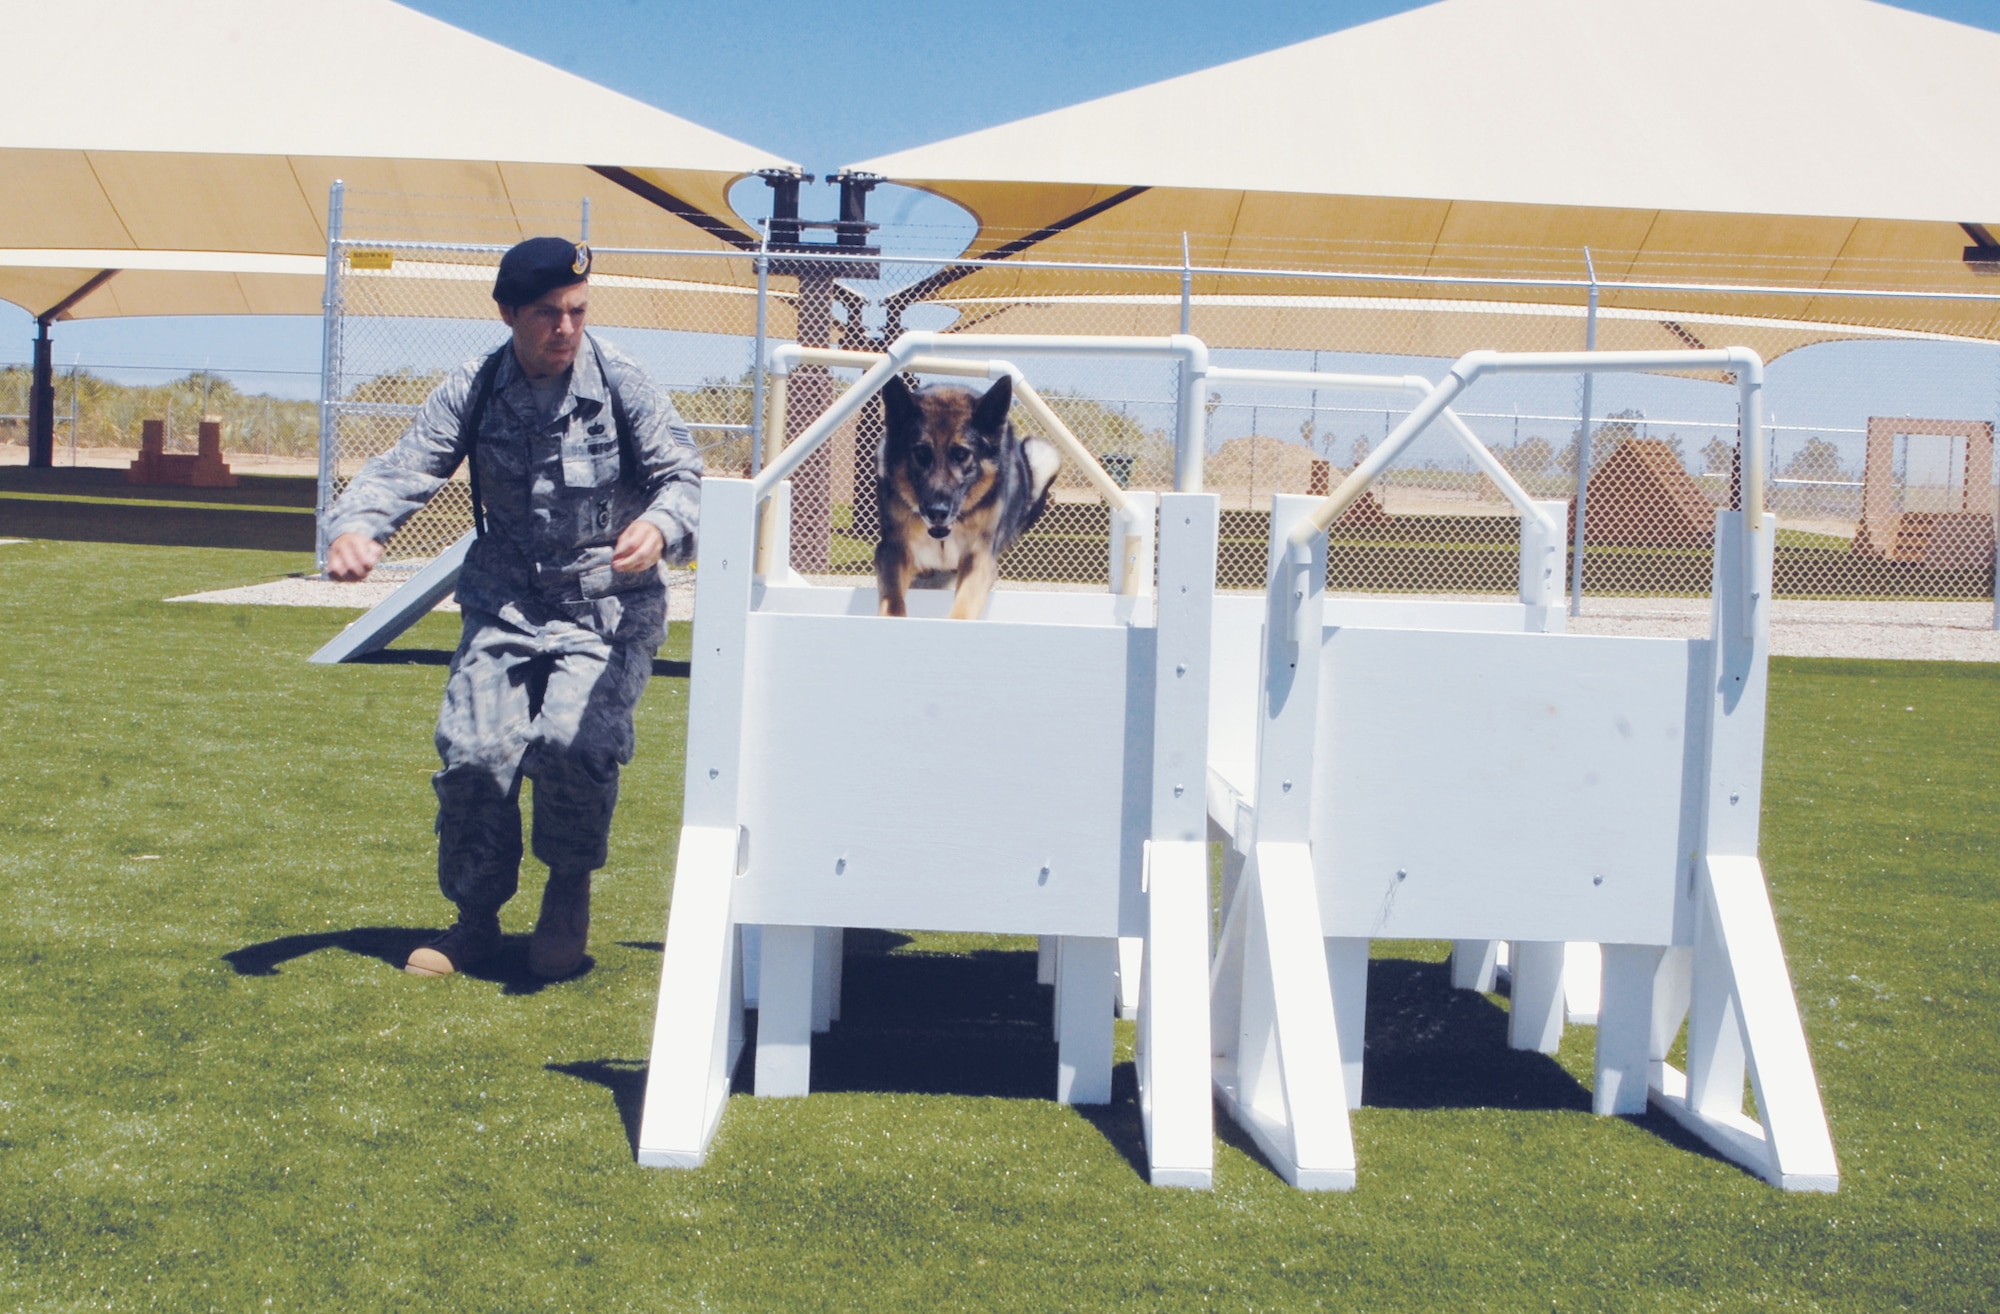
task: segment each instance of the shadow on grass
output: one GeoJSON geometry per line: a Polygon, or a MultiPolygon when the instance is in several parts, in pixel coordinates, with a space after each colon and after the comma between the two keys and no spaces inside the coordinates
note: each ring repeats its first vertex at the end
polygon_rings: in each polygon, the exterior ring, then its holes
{"type": "Polygon", "coordinates": [[[648,1070],[647,1062],[640,1060],[607,1058],[544,1065],[545,1071],[561,1074],[604,1087],[611,1094],[633,1157],[637,1159],[639,1130],[648,1070]]]}
{"type": "MultiPolygon", "coordinates": [[[[1057,1053],[1051,1026],[1052,990],[1035,982],[1036,954],[1031,950],[979,950],[968,954],[896,953],[910,938],[883,930],[850,929],[846,932],[840,1020],[813,1040],[809,1089],[816,1093],[865,1092],[1049,1100],[1055,1092],[1057,1053]]],[[[1075,1109],[1143,1176],[1146,1168],[1134,1066],[1127,1061],[1114,1067],[1111,1103],[1075,1109]]],[[[547,1065],[547,1069],[604,1086],[611,1094],[635,1151],[647,1066],[635,1060],[603,1058],[547,1065]]],[[[757,1014],[748,1014],[745,1048],[731,1090],[740,1093],[751,1090],[757,1014]]],[[[660,942],[632,941],[625,947],[658,951],[660,942]]]]}
{"type": "Polygon", "coordinates": [[[1418,1108],[1590,1109],[1591,1093],[1550,1056],[1507,1047],[1508,1013],[1479,992],[1452,988],[1449,964],[1390,958],[1372,960],[1369,966],[1363,1093],[1363,1107],[1418,1108]]]}
{"type": "MultiPolygon", "coordinates": [[[[311,513],[223,507],[173,506],[0,497],[0,537],[137,545],[206,547],[271,551],[308,552],[314,549],[315,523],[311,513]]],[[[180,488],[150,488],[153,496],[176,499],[195,490],[180,488]]]]}
{"type": "MultiPolygon", "coordinates": [[[[630,1150],[636,1161],[639,1151],[639,1137],[649,1065],[645,1060],[605,1058],[562,1063],[546,1063],[543,1070],[602,1086],[611,1094],[630,1150]]],[[[749,1093],[756,1036],[756,1013],[752,1010],[746,1019],[744,1045],[731,1076],[730,1094],[749,1093]]]]}
{"type": "MultiPolygon", "coordinates": [[[[358,927],[345,930],[287,936],[249,945],[221,956],[241,976],[276,976],[282,965],[325,949],[335,949],[376,960],[400,972],[412,950],[438,937],[438,928],[382,927],[358,927]]],[[[507,995],[529,995],[591,971],[596,963],[587,954],[577,972],[554,981],[538,977],[527,968],[527,936],[504,935],[500,952],[492,959],[459,975],[500,985],[507,995]]]]}
{"type": "MultiPolygon", "coordinates": [[[[1036,984],[1033,951],[978,951],[968,954],[895,953],[908,939],[890,932],[851,929],[846,933],[841,1020],[813,1041],[810,1083],[814,1093],[869,1092],[1048,1100],[1053,1096],[1057,1051],[1050,1026],[1051,990],[1036,984]]],[[[1448,964],[1380,958],[1370,963],[1364,1107],[1413,1109],[1480,1108],[1589,1111],[1591,1093],[1551,1057],[1507,1047],[1507,1011],[1483,995],[1451,987],[1448,964]]],[[[1144,1178],[1148,1171],[1133,1063],[1116,1064],[1110,1103],[1075,1109],[1144,1178]]],[[[546,1065],[548,1070],[603,1086],[611,1094],[635,1155],[648,1065],[638,1059],[604,1058],[546,1065]]],[[[1652,1113],[1626,1120],[1679,1148],[1718,1157],[1664,1116],[1652,1113]]],[[[748,1013],[745,1047],[731,1086],[736,1094],[751,1090],[757,1014],[748,1013]]],[[[1218,1111],[1215,1130],[1223,1142],[1265,1163],[1248,1134],[1218,1111]]],[[[631,941],[624,947],[659,952],[658,941],[631,941]]]]}
{"type": "MultiPolygon", "coordinates": [[[[1449,963],[1377,958],[1369,964],[1362,1108],[1433,1109],[1460,1108],[1591,1111],[1591,1093],[1552,1057],[1507,1047],[1508,1011],[1480,993],[1451,986],[1449,963]]],[[[1733,1163],[1666,1115],[1650,1109],[1641,1115],[1622,1115],[1620,1119],[1678,1149],[1726,1164],[1733,1163]]],[[[1246,1131],[1217,1107],[1216,1128],[1219,1139],[1270,1169],[1271,1165],[1246,1131]]]]}

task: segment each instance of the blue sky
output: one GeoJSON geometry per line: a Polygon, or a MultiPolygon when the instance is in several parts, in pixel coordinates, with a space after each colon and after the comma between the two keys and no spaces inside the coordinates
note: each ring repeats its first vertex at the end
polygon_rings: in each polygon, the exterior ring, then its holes
{"type": "MultiPolygon", "coordinates": [[[[878,0],[874,3],[613,0],[413,0],[418,10],[671,112],[786,156],[815,172],[1186,73],[1417,7],[1392,0],[1214,4],[1213,0],[930,0],[878,0]]],[[[135,381],[161,379],[207,365],[230,374],[249,390],[316,396],[318,320],[235,318],[84,321],[57,327],[57,359],[135,381]]],[[[1901,7],[2000,32],[2000,0],[1910,0],[1901,7]]],[[[27,361],[34,327],[26,311],[0,303],[0,362],[27,361]]],[[[872,210],[880,218],[934,219],[887,195],[872,210]]],[[[808,188],[808,214],[831,214],[832,188],[808,188]]],[[[764,189],[753,185],[740,193],[754,206],[764,189]]]]}

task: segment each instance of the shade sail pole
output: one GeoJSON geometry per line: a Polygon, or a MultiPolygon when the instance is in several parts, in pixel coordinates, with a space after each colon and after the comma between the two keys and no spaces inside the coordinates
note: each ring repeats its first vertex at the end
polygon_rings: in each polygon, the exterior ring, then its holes
{"type": "Polygon", "coordinates": [[[29,413],[28,465],[32,468],[53,468],[53,425],[54,421],[53,346],[49,333],[52,323],[63,316],[73,307],[112,278],[119,270],[103,269],[53,306],[36,316],[37,332],[34,344],[29,413]]]}

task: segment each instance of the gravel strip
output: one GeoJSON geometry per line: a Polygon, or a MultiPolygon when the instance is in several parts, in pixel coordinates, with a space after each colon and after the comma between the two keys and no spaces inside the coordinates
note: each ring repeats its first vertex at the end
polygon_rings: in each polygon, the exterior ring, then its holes
{"type": "MultiPolygon", "coordinates": [[[[1772,654],[1787,656],[2000,662],[2000,631],[1993,630],[1993,606],[1990,602],[1892,601],[1855,602],[1781,599],[1773,602],[1772,654]]],[[[1586,598],[1582,616],[1568,618],[1568,632],[1581,634],[1679,638],[1704,637],[1709,631],[1709,603],[1701,598],[1586,598]]],[[[366,610],[386,598],[401,581],[373,580],[358,584],[339,584],[317,577],[294,577],[246,587],[187,595],[169,601],[256,605],[310,606],[366,610]]],[[[668,570],[670,620],[693,619],[693,571],[668,570]]],[[[1094,590],[1103,586],[1009,584],[1009,588],[1094,590]]],[[[858,584],[863,577],[842,577],[832,583],[858,584]]],[[[456,612],[456,603],[446,599],[437,609],[456,612]]]]}
{"type": "MultiPolygon", "coordinates": [[[[2000,632],[1994,631],[1992,602],[1884,601],[1855,602],[1781,599],[1772,602],[1772,654],[1787,656],[2000,662],[2000,632]]],[[[1569,633],[1650,637],[1703,637],[1709,631],[1709,607],[1707,599],[1585,598],[1582,616],[1568,618],[1569,633]]]]}
{"type": "MultiPolygon", "coordinates": [[[[373,579],[360,583],[338,583],[316,576],[299,576],[243,587],[185,595],[166,599],[171,602],[192,602],[237,605],[264,605],[341,608],[364,611],[382,602],[405,581],[398,579],[373,579]]],[[[691,620],[693,615],[693,571],[672,570],[664,572],[669,586],[669,620],[691,620]]],[[[458,603],[448,598],[437,605],[437,611],[458,612],[458,603]]]]}

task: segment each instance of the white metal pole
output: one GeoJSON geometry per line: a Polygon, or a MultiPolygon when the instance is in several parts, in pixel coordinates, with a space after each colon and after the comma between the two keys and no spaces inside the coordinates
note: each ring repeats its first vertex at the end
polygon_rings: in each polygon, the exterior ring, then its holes
{"type": "Polygon", "coordinates": [[[79,417],[79,404],[77,391],[80,356],[73,358],[71,377],[72,390],[70,451],[72,469],[77,465],[77,456],[79,417]]]}
{"type": "Polygon", "coordinates": [[[1179,332],[1184,335],[1191,334],[1191,304],[1192,272],[1188,236],[1184,231],[1182,235],[1183,263],[1181,274],[1181,290],[1179,332]]]}
{"type": "MultiPolygon", "coordinates": [[[[1176,491],[1187,493],[1202,492],[1201,448],[1205,446],[1205,412],[1202,408],[1201,390],[1204,384],[1192,378],[1190,361],[1184,358],[1177,363],[1179,379],[1177,406],[1176,491]]],[[[1182,232],[1183,254],[1179,330],[1182,337],[1191,339],[1191,307],[1192,271],[1188,235],[1182,232]]]]}
{"type": "Polygon", "coordinates": [[[768,316],[768,231],[762,235],[754,264],[757,282],[755,332],[755,343],[753,347],[750,473],[753,478],[762,468],[765,420],[764,405],[768,316]]]}
{"type": "MultiPolygon", "coordinates": [[[[1588,481],[1590,470],[1592,396],[1594,375],[1586,372],[1583,377],[1576,485],[1576,509],[1571,578],[1570,615],[1580,615],[1584,590],[1585,534],[1588,481]]],[[[1587,246],[1584,251],[1589,279],[1585,351],[1594,353],[1599,299],[1598,286],[1590,251],[1587,246]]]]}
{"type": "Polygon", "coordinates": [[[581,202],[580,240],[586,244],[590,241],[591,223],[591,199],[586,195],[581,202]]]}
{"type": "Polygon", "coordinates": [[[327,245],[323,297],[323,343],[320,414],[318,491],[316,501],[316,570],[324,572],[328,545],[325,530],[332,507],[333,486],[336,473],[337,411],[340,365],[340,268],[344,214],[344,181],[336,178],[331,185],[328,204],[327,245]]]}

